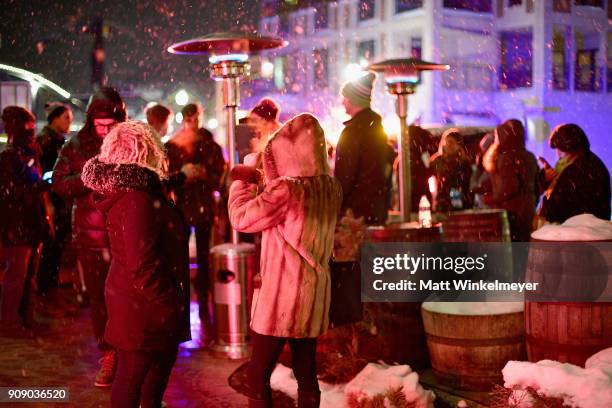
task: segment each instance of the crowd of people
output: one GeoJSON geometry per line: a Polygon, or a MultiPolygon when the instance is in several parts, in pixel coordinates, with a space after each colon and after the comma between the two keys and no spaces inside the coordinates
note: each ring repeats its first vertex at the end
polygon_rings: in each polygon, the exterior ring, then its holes
{"type": "MultiPolygon", "coordinates": [[[[90,97],[83,128],[71,136],[72,110],[60,102],[48,106],[47,124],[37,137],[34,114],[18,106],[5,107],[1,117],[10,142],[0,153],[0,258],[5,269],[0,298],[0,336],[32,337],[36,331],[35,304],[43,302],[46,310],[57,286],[62,254],[69,241],[75,250],[80,279],[76,287],[79,295],[89,302],[94,337],[100,351],[100,367],[93,382],[98,387],[112,387],[111,400],[115,407],[159,407],[176,357],[179,343],[189,339],[189,235],[195,233],[198,267],[192,284],[198,300],[204,347],[212,342],[213,320],[209,268],[209,247],[216,220],[225,214],[236,231],[259,234],[261,283],[253,297],[251,319],[253,354],[248,370],[251,407],[268,407],[271,403],[270,375],[286,341],[290,346],[299,387],[298,407],[318,407],[320,398],[315,367],[316,340],[329,326],[330,266],[337,217],[349,216],[368,225],[384,225],[394,201],[393,186],[397,155],[383,128],[381,116],[370,108],[374,73],[344,85],[340,95],[349,118],[338,142],[331,167],[324,132],[315,116],[303,113],[282,124],[279,104],[265,97],[250,112],[246,122],[249,128],[244,165],[230,177],[221,147],[214,140],[212,133],[201,126],[202,106],[193,102],[182,107],[182,127],[164,144],[173,112],[161,103],[147,109],[145,122],[129,120],[125,104],[117,90],[102,87],[90,97]],[[218,206],[219,197],[228,205],[218,206]]],[[[521,121],[508,119],[479,141],[477,152],[469,152],[460,129],[447,129],[437,141],[426,129],[410,126],[412,164],[413,209],[423,194],[429,197],[438,213],[474,208],[498,208],[507,210],[513,241],[529,241],[531,231],[543,222],[562,222],[573,215],[588,213],[610,220],[610,176],[603,162],[592,152],[585,132],[575,124],[558,125],[550,136],[550,148],[558,150],[559,160],[554,167],[527,151],[525,130],[521,121]]]]}

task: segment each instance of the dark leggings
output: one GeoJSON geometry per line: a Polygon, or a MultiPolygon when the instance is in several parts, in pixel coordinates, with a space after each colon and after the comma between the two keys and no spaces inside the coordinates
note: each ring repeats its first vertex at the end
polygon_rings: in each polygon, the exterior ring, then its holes
{"type": "Polygon", "coordinates": [[[160,408],[163,396],[173,367],[177,359],[178,347],[174,347],[164,351],[138,352],[131,352],[118,349],[117,354],[118,362],[116,375],[111,389],[111,408],[139,408],[160,408]]]}
{"type": "MultiPolygon", "coordinates": [[[[248,375],[250,394],[251,399],[263,400],[271,404],[272,397],[270,383],[270,378],[286,342],[288,342],[291,350],[293,371],[298,383],[299,400],[311,399],[318,396],[320,392],[316,374],[316,352],[317,338],[285,338],[269,336],[253,333],[252,340],[253,350],[251,359],[248,368],[248,375]]],[[[298,403],[298,406],[318,406],[318,401],[316,405],[310,404],[302,405],[298,403]]]]}
{"type": "Polygon", "coordinates": [[[108,249],[92,249],[80,248],[78,251],[78,259],[79,267],[82,268],[84,281],[91,304],[91,317],[94,334],[100,351],[112,350],[113,348],[104,341],[104,335],[107,318],[107,312],[104,291],[106,279],[110,265],[110,253],[108,249]]]}
{"type": "MultiPolygon", "coordinates": [[[[203,224],[195,227],[195,232],[198,268],[194,281],[194,288],[198,299],[199,307],[199,316],[202,323],[207,330],[211,330],[212,324],[212,316],[209,307],[210,289],[209,266],[209,250],[212,227],[210,224],[203,224]]],[[[209,337],[212,333],[206,333],[209,337]]]]}

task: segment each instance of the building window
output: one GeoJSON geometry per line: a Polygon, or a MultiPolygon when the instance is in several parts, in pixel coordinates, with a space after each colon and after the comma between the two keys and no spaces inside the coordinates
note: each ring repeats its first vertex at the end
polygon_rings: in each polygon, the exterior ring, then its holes
{"type": "Polygon", "coordinates": [[[508,0],[508,7],[521,6],[522,4],[522,0],[508,0]]]}
{"type": "Polygon", "coordinates": [[[600,38],[598,31],[586,32],[576,30],[575,35],[575,46],[576,50],[575,63],[575,90],[591,92],[596,92],[601,90],[601,81],[599,68],[597,62],[600,38]]]}
{"type": "Polygon", "coordinates": [[[300,93],[302,90],[302,83],[304,76],[305,68],[302,62],[301,56],[299,52],[296,52],[288,58],[288,64],[286,76],[287,76],[286,83],[287,85],[286,90],[291,93],[300,93]]]}
{"type": "Polygon", "coordinates": [[[412,38],[411,39],[411,45],[410,54],[411,58],[420,59],[422,58],[422,41],[420,37],[414,37],[412,38]]]}
{"type": "Polygon", "coordinates": [[[357,57],[360,64],[364,60],[369,63],[375,56],[375,40],[365,40],[367,41],[362,41],[358,43],[357,48],[357,57]]]}
{"type": "Polygon", "coordinates": [[[293,25],[292,34],[296,37],[302,37],[306,35],[307,19],[305,15],[301,14],[294,17],[293,18],[293,25]]]}
{"type": "Polygon", "coordinates": [[[286,56],[280,56],[275,58],[274,63],[274,72],[273,76],[274,80],[274,84],[277,90],[282,91],[286,89],[289,79],[287,74],[288,64],[286,56]]]}
{"type": "Polygon", "coordinates": [[[289,31],[289,19],[287,14],[280,14],[279,17],[279,30],[278,35],[282,38],[287,38],[289,31]]]}
{"type": "Polygon", "coordinates": [[[368,20],[374,18],[375,14],[375,4],[376,0],[360,0],[359,3],[359,21],[363,21],[368,20]]]}
{"type": "Polygon", "coordinates": [[[576,6],[587,6],[603,8],[604,7],[603,2],[604,4],[603,0],[576,0],[575,3],[576,6]]]}
{"type": "Polygon", "coordinates": [[[571,13],[571,0],[554,0],[553,3],[553,9],[555,12],[566,13],[571,13]]]}
{"type": "Polygon", "coordinates": [[[607,35],[607,91],[608,93],[612,93],[612,32],[608,32],[607,35]]]}
{"type": "Polygon", "coordinates": [[[395,13],[399,13],[412,10],[418,9],[423,7],[423,0],[395,0],[395,13]]]}
{"type": "Polygon", "coordinates": [[[350,25],[350,11],[349,4],[340,4],[340,9],[338,13],[338,27],[349,27],[350,25]]]}
{"type": "Polygon", "coordinates": [[[487,12],[487,13],[492,11],[492,4],[491,0],[443,0],[444,8],[454,9],[459,10],[463,10],[475,12],[487,12]]]}
{"type": "Polygon", "coordinates": [[[328,81],[329,81],[328,50],[326,49],[318,49],[313,52],[314,85],[314,89],[323,89],[327,88],[329,84],[328,81]]]}
{"type": "Polygon", "coordinates": [[[569,71],[567,51],[568,47],[567,40],[569,36],[569,28],[561,27],[554,27],[553,30],[552,55],[552,73],[553,79],[552,81],[553,89],[560,90],[567,90],[569,87],[569,71]]]}
{"type": "Polygon", "coordinates": [[[448,61],[451,67],[449,71],[444,71],[443,76],[443,83],[444,87],[451,89],[477,91],[489,91],[493,90],[494,84],[494,75],[493,68],[488,64],[481,63],[468,60],[457,60],[453,61],[448,61]]]}
{"type": "Polygon", "coordinates": [[[499,79],[500,89],[504,89],[527,88],[532,86],[533,58],[532,31],[509,31],[500,33],[501,61],[501,66],[499,72],[499,79]]]}
{"type": "Polygon", "coordinates": [[[527,0],[526,9],[527,13],[533,13],[535,8],[535,0],[527,0]]]}
{"type": "Polygon", "coordinates": [[[497,0],[496,3],[496,17],[501,18],[503,17],[504,13],[504,0],[497,0]]]}
{"type": "Polygon", "coordinates": [[[329,13],[328,4],[322,3],[315,6],[315,29],[320,30],[325,29],[329,27],[329,13]]]}
{"type": "Polygon", "coordinates": [[[266,0],[268,1],[263,1],[263,3],[261,9],[261,13],[262,17],[271,17],[277,14],[277,10],[278,8],[275,1],[274,1],[266,0]]]}

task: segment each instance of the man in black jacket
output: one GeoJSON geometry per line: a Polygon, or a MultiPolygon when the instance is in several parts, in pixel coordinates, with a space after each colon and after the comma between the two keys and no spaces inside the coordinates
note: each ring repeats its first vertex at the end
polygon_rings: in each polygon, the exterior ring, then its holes
{"type": "Polygon", "coordinates": [[[194,282],[194,288],[198,298],[199,306],[199,314],[203,331],[201,341],[205,347],[212,341],[213,329],[212,313],[210,309],[209,244],[215,215],[214,211],[215,205],[214,192],[220,190],[222,180],[226,167],[221,148],[214,140],[211,132],[200,126],[200,119],[203,114],[202,108],[198,103],[187,104],[182,110],[183,120],[183,127],[166,145],[169,160],[170,176],[169,188],[176,197],[176,203],[184,215],[187,225],[195,229],[195,234],[197,254],[197,272],[194,282]]]}
{"type": "MultiPolygon", "coordinates": [[[[53,217],[55,234],[47,234],[43,243],[43,247],[37,279],[37,289],[39,294],[45,297],[49,295],[49,289],[57,286],[61,257],[64,250],[65,241],[70,231],[70,204],[56,194],[51,193],[50,198],[52,202],[54,211],[53,217]]],[[[65,142],[65,137],[68,133],[73,120],[72,110],[67,105],[60,103],[53,103],[47,107],[47,124],[35,139],[41,151],[40,161],[44,178],[47,173],[52,171],[60,150],[65,142]]],[[[49,311],[54,309],[54,305],[47,303],[44,310],[49,311]]],[[[63,311],[55,309],[55,314],[63,311]]]]}
{"type": "Polygon", "coordinates": [[[83,167],[88,160],[99,153],[104,138],[117,123],[127,120],[125,106],[118,93],[113,88],[102,88],[94,94],[88,107],[85,125],[76,135],[70,138],[62,148],[54,168],[52,190],[66,200],[73,200],[72,219],[73,240],[77,249],[78,261],[91,303],[91,315],[94,333],[102,354],[100,369],[96,376],[95,385],[99,387],[110,387],[115,374],[116,364],[115,350],[104,341],[104,331],[107,319],[107,313],[104,296],[104,287],[111,259],[105,217],[94,205],[93,192],[82,183],[81,174],[83,167]]]}
{"type": "Polygon", "coordinates": [[[346,83],[342,88],[343,104],[347,112],[352,118],[343,124],[346,126],[341,135],[337,146],[334,176],[341,182],[343,193],[342,213],[351,208],[355,217],[363,217],[366,224],[384,224],[387,218],[387,213],[390,206],[390,194],[394,152],[392,148],[387,142],[387,137],[383,129],[381,116],[370,109],[372,85],[375,78],[375,74],[369,73],[355,81],[346,83]]]}

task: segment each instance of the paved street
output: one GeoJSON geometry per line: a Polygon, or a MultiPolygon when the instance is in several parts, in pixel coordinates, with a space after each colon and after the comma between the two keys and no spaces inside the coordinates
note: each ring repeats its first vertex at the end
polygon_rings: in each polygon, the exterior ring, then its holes
{"type": "MultiPolygon", "coordinates": [[[[0,386],[68,386],[70,391],[70,406],[88,408],[109,406],[109,389],[95,389],[93,382],[97,367],[98,352],[92,337],[89,318],[89,309],[83,309],[77,317],[53,320],[50,332],[35,340],[0,338],[0,386]]],[[[227,378],[242,363],[212,357],[206,352],[181,349],[177,363],[174,368],[164,400],[171,407],[188,407],[227,408],[242,407],[246,405],[246,398],[232,390],[227,383],[227,378]]],[[[52,407],[52,404],[0,404],[0,407],[52,407]]],[[[67,404],[54,404],[64,408],[67,404]]]]}

